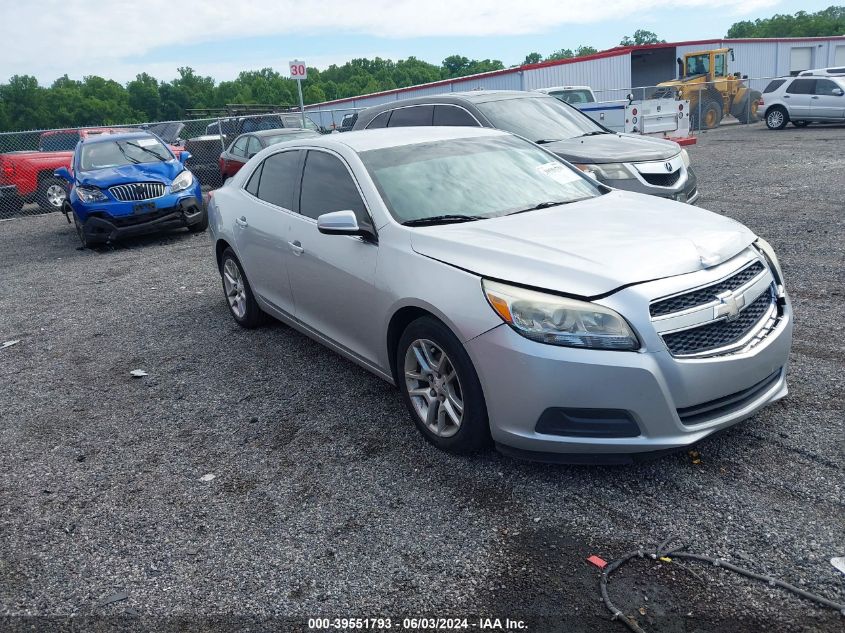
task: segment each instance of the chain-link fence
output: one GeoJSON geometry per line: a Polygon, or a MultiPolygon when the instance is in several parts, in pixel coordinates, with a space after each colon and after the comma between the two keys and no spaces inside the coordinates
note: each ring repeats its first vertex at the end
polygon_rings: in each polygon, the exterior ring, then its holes
{"type": "MultiPolygon", "coordinates": [[[[240,116],[223,116],[144,124],[104,126],[0,133],[0,219],[61,210],[67,195],[67,183],[53,174],[59,167],[70,167],[74,150],[79,140],[98,135],[143,130],[155,133],[177,154],[187,150],[191,155],[186,164],[206,189],[219,187],[223,181],[221,155],[239,134],[269,129],[301,127],[322,133],[343,132],[352,129],[360,107],[334,107],[308,106],[305,113],[290,111],[257,113],[240,116]]],[[[689,103],[686,109],[675,107],[660,135],[672,138],[672,117],[678,122],[687,117],[684,133],[713,128],[728,120],[750,123],[757,120],[761,92],[771,78],[744,79],[730,77],[712,82],[694,80],[659,86],[645,86],[595,91],[596,103],[572,102],[586,114],[615,131],[643,132],[644,127],[630,118],[643,115],[627,107],[645,100],[662,99],[689,103]]],[[[243,151],[244,163],[249,157],[248,151],[243,151]]]]}

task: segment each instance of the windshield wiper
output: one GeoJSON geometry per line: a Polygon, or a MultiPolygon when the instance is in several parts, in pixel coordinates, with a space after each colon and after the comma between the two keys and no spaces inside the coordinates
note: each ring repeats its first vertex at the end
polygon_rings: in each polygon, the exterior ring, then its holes
{"type": "Polygon", "coordinates": [[[125,158],[132,163],[136,164],[140,164],[138,163],[142,162],[132,157],[128,156],[125,150],[121,145],[119,142],[117,144],[118,148],[125,158]]]}
{"type": "Polygon", "coordinates": [[[600,130],[595,130],[597,131],[593,131],[582,134],[580,137],[584,137],[598,135],[602,135],[610,133],[600,130]]]}
{"type": "Polygon", "coordinates": [[[451,214],[444,214],[435,216],[419,218],[408,220],[402,223],[405,226],[419,226],[465,222],[486,219],[485,217],[478,216],[451,214]]]}
{"type": "MultiPolygon", "coordinates": [[[[162,162],[166,162],[167,159],[156,152],[140,145],[126,140],[126,144],[137,148],[147,153],[151,154],[157,158],[162,162]]],[[[140,162],[139,160],[135,162],[140,162]]],[[[120,143],[117,144],[120,146],[120,143]]]]}
{"type": "Polygon", "coordinates": [[[563,201],[547,201],[539,203],[537,205],[524,209],[518,210],[505,215],[511,215],[523,213],[567,204],[581,200],[584,198],[579,198],[579,199],[563,201]]]}

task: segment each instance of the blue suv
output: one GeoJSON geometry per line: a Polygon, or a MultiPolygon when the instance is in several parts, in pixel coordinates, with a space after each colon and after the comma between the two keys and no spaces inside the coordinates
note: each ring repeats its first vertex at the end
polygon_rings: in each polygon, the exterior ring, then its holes
{"type": "Polygon", "coordinates": [[[182,227],[194,232],[204,231],[208,225],[207,213],[203,206],[200,182],[183,166],[190,154],[183,151],[178,158],[157,136],[144,132],[99,135],[82,140],[76,146],[70,169],[63,167],[56,170],[54,175],[69,182],[69,194],[62,209],[70,223],[72,217],[83,246],[90,246],[144,233],[182,227]]]}

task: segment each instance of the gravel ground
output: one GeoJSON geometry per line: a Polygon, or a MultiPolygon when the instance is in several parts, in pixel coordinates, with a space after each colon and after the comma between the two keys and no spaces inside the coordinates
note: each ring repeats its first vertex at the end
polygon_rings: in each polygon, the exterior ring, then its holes
{"type": "MultiPolygon", "coordinates": [[[[672,534],[688,539],[689,550],[719,556],[845,602],[845,579],[828,560],[845,554],[845,506],[843,502],[844,226],[843,201],[845,127],[768,130],[756,125],[726,127],[704,134],[690,151],[704,191],[701,205],[740,220],[774,244],[783,262],[797,317],[790,373],[790,396],[745,423],[699,444],[700,464],[685,453],[627,467],[548,466],[515,461],[495,453],[459,458],[434,451],[414,429],[394,388],[279,323],[253,332],[239,329],[228,315],[206,236],[177,232],[92,251],[78,249],[75,233],[58,213],[0,222],[0,341],[21,340],[0,352],[0,628],[55,630],[303,630],[305,617],[393,617],[417,615],[522,619],[532,631],[623,631],[600,602],[597,570],[583,560],[592,553],[609,559],[672,534]],[[145,369],[147,378],[131,379],[132,369],[145,369]]],[[[696,563],[635,561],[613,576],[609,591],[618,605],[652,631],[841,631],[845,618],[771,587],[696,563]]]]}

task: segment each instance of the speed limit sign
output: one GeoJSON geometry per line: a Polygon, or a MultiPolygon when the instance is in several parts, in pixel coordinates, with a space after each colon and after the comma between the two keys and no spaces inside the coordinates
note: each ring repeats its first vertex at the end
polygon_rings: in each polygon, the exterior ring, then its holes
{"type": "Polygon", "coordinates": [[[290,74],[291,78],[294,79],[304,80],[307,79],[307,71],[306,62],[299,60],[294,60],[289,62],[290,74]]]}

